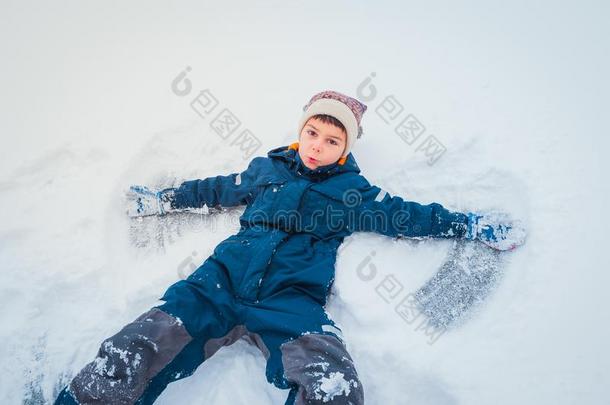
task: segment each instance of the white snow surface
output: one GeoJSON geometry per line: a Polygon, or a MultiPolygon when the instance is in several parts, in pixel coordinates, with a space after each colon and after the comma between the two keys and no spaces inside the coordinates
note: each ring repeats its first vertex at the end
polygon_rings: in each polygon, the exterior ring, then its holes
{"type": "MultiPolygon", "coordinates": [[[[263,143],[254,156],[296,140],[296,127],[302,107],[313,93],[329,88],[356,96],[361,82],[370,76],[377,93],[363,119],[364,134],[352,151],[365,177],[394,195],[423,203],[438,202],[455,211],[499,209],[523,220],[528,228],[527,244],[511,253],[501,283],[467,323],[440,336],[435,342],[395,313],[395,303],[436,273],[452,242],[395,240],[378,234],[353,234],[338,255],[336,283],[327,311],[340,326],[362,381],[367,404],[606,404],[610,372],[608,309],[609,259],[605,250],[608,228],[608,141],[609,48],[608,4],[603,2],[343,2],[204,2],[118,1],[68,2],[3,1],[0,5],[1,93],[0,156],[0,404],[51,403],[59,385],[93,359],[100,343],[152,306],[183,271],[203,262],[215,245],[238,229],[237,215],[222,213],[190,226],[161,246],[135,247],[128,233],[133,224],[124,212],[122,193],[131,184],[150,185],[242,171],[248,163],[239,149],[210,129],[211,116],[202,118],[189,105],[198,92],[207,88],[228,109],[263,143]],[[381,117],[378,108],[390,94],[405,107],[400,119],[412,113],[447,150],[433,166],[415,144],[407,145],[381,117]],[[378,293],[378,285],[391,274],[403,285],[400,294],[388,303],[378,293]],[[193,91],[186,97],[173,94],[170,82],[188,66],[193,91]],[[356,271],[368,259],[378,269],[374,280],[364,281],[356,271]]],[[[282,404],[288,394],[265,381],[263,354],[243,340],[220,350],[191,376],[169,385],[158,404],[282,404]]]]}

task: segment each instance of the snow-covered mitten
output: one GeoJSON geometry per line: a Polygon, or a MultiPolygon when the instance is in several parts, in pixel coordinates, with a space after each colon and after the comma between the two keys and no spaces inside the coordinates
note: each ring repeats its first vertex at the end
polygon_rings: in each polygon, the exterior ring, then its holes
{"type": "Polygon", "coordinates": [[[526,234],[525,228],[520,221],[512,220],[507,214],[498,212],[480,213],[471,213],[467,213],[468,219],[468,226],[467,231],[464,237],[471,240],[478,240],[495,249],[500,250],[511,250],[524,243],[526,234]]]}
{"type": "Polygon", "coordinates": [[[132,185],[126,193],[127,205],[127,214],[131,217],[137,217],[155,215],[164,215],[169,212],[173,211],[172,203],[174,200],[174,190],[176,189],[170,188],[159,190],[151,189],[145,186],[137,185],[132,185]]]}

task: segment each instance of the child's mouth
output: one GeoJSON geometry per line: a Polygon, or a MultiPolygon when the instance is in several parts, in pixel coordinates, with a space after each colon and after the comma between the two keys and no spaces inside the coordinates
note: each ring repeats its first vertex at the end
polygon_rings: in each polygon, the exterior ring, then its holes
{"type": "Polygon", "coordinates": [[[316,163],[317,161],[316,159],[309,157],[308,158],[309,162],[312,163],[316,163]]]}

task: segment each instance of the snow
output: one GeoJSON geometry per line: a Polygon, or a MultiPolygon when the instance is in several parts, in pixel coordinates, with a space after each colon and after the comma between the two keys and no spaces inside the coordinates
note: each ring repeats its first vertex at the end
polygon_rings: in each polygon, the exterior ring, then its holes
{"type": "MultiPolygon", "coordinates": [[[[155,186],[187,179],[242,171],[249,163],[238,146],[218,136],[190,104],[197,92],[207,89],[263,143],[255,155],[295,141],[295,129],[302,107],[313,93],[327,88],[373,96],[363,120],[364,134],[352,150],[365,176],[391,194],[426,203],[435,201],[455,210],[498,209],[521,219],[528,230],[527,243],[509,254],[500,284],[469,321],[433,340],[417,323],[407,323],[395,310],[397,303],[433,276],[451,248],[451,241],[393,239],[373,234],[354,234],[339,251],[335,291],[327,310],[341,328],[363,384],[367,404],[605,403],[610,372],[607,290],[610,279],[607,251],[608,145],[606,114],[609,93],[608,6],[604,2],[493,4],[486,2],[409,4],[402,2],[350,3],[306,2],[173,3],[136,1],[128,3],[67,1],[60,4],[7,1],[0,6],[1,95],[0,148],[0,403],[50,403],[60,386],[93,359],[102,341],[157,303],[167,287],[194,270],[210,255],[215,245],[238,229],[239,209],[212,215],[194,215],[188,223],[130,221],[125,215],[121,194],[132,184],[155,186]],[[425,133],[410,144],[394,132],[396,123],[411,114],[425,126],[425,133]],[[392,94],[404,109],[395,122],[385,123],[382,101],[392,94]],[[172,93],[171,82],[189,65],[190,96],[172,93]],[[422,148],[424,138],[439,141],[446,151],[431,165],[422,148]],[[378,287],[389,275],[402,286],[388,303],[379,293],[378,287]],[[358,267],[367,271],[368,278],[359,277],[358,267]]],[[[169,385],[157,403],[278,404],[288,395],[265,381],[265,361],[259,350],[241,340],[219,351],[192,375],[169,385]]]]}
{"type": "Polygon", "coordinates": [[[357,382],[353,381],[346,381],[342,372],[331,372],[329,377],[321,377],[318,382],[319,386],[315,393],[315,398],[325,403],[333,400],[337,396],[348,396],[350,393],[350,384],[356,386],[357,386],[357,382]]]}

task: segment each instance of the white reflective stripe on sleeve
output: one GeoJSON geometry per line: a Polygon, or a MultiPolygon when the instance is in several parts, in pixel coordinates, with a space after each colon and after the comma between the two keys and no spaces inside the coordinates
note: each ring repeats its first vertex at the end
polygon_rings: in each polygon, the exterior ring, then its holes
{"type": "Polygon", "coordinates": [[[381,189],[377,196],[376,197],[374,201],[378,202],[382,201],[387,193],[385,190],[381,189]]]}
{"type": "Polygon", "coordinates": [[[235,179],[235,185],[240,185],[241,183],[241,174],[237,174],[236,178],[235,179]]]}
{"type": "Polygon", "coordinates": [[[332,325],[331,325],[326,324],[322,325],[322,330],[324,331],[333,333],[343,340],[344,339],[341,330],[336,327],[332,325]]]}

